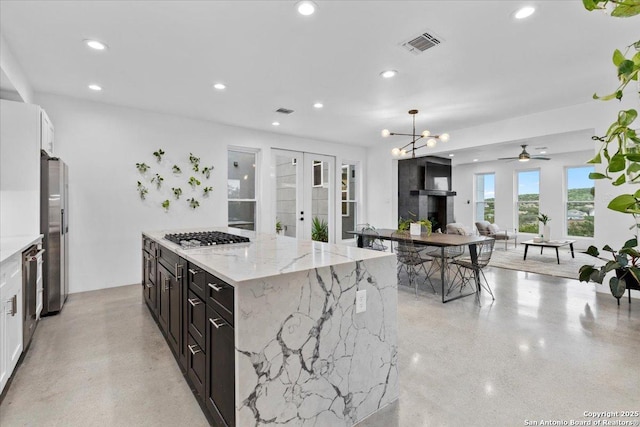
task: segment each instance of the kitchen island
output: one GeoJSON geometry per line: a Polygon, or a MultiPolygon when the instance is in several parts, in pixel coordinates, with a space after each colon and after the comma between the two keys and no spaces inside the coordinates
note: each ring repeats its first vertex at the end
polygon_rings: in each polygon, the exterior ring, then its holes
{"type": "Polygon", "coordinates": [[[398,398],[397,345],[397,284],[395,255],[347,246],[300,240],[224,227],[214,229],[247,237],[251,242],[198,248],[184,248],[163,238],[169,231],[143,232],[143,292],[149,308],[154,315],[203,408],[214,424],[243,426],[276,425],[352,426],[398,398]],[[366,302],[365,311],[356,312],[356,291],[366,302]]]}

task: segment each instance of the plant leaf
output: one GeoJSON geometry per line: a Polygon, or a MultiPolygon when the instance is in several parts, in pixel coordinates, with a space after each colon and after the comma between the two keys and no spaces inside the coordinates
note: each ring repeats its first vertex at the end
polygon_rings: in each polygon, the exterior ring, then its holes
{"type": "Polygon", "coordinates": [[[619,3],[611,13],[611,17],[629,17],[634,16],[640,14],[640,4],[628,4],[619,3]]]}
{"type": "Polygon", "coordinates": [[[589,282],[592,275],[596,270],[593,266],[589,265],[584,265],[580,267],[579,272],[579,281],[582,282],[589,282]]]}
{"type": "Polygon", "coordinates": [[[587,250],[585,253],[589,255],[594,257],[598,257],[600,254],[598,250],[595,246],[591,245],[587,250]]]}
{"type": "MultiPolygon", "coordinates": [[[[599,164],[602,162],[601,157],[601,155],[599,151],[596,156],[587,162],[589,164],[599,164]]],[[[591,179],[593,179],[592,177],[591,179]]],[[[603,176],[604,178],[604,175],[603,176]]]]}
{"type": "Polygon", "coordinates": [[[619,49],[615,49],[612,60],[614,65],[617,67],[626,59],[625,57],[619,49]]]}
{"type": "Polygon", "coordinates": [[[590,178],[588,179],[595,179],[593,180],[608,178],[607,176],[601,173],[594,172],[590,172],[588,177],[590,178]]]}
{"type": "Polygon", "coordinates": [[[625,166],[625,156],[619,153],[616,153],[611,159],[609,163],[608,170],[611,172],[619,172],[624,170],[625,166]]]}
{"type": "Polygon", "coordinates": [[[611,292],[613,296],[617,298],[621,298],[623,296],[626,289],[626,283],[624,278],[620,279],[616,277],[612,277],[609,283],[611,292]]]}
{"type": "Polygon", "coordinates": [[[612,210],[624,213],[628,213],[628,209],[637,204],[636,199],[633,195],[629,194],[623,194],[616,197],[609,202],[608,208],[612,210]]]}

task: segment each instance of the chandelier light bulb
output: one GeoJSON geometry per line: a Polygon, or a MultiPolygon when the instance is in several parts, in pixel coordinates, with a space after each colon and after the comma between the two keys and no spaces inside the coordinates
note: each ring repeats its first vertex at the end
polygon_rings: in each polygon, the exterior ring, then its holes
{"type": "Polygon", "coordinates": [[[407,150],[405,149],[404,149],[400,150],[401,157],[402,156],[406,156],[407,154],[407,150]]]}
{"type": "Polygon", "coordinates": [[[440,141],[441,139],[444,143],[445,142],[449,141],[450,137],[450,135],[446,133],[442,133],[444,134],[440,135],[440,141]]]}
{"type": "Polygon", "coordinates": [[[390,131],[387,129],[383,129],[381,132],[382,137],[386,137],[390,136],[390,131]]]}
{"type": "Polygon", "coordinates": [[[400,149],[396,147],[391,150],[391,154],[395,157],[399,157],[400,153],[400,149]]]}
{"type": "Polygon", "coordinates": [[[422,137],[426,137],[425,138],[430,136],[431,134],[429,130],[424,130],[422,133],[422,137]]]}
{"type": "Polygon", "coordinates": [[[426,143],[427,147],[431,148],[435,147],[437,143],[436,139],[432,138],[429,138],[426,143]]]}

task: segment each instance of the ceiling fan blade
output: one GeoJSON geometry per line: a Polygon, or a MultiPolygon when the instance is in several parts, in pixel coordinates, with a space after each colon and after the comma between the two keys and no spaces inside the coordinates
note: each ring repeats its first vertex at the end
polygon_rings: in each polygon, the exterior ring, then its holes
{"type": "Polygon", "coordinates": [[[501,158],[498,158],[498,160],[516,160],[519,158],[517,157],[505,157],[501,158]]]}
{"type": "Polygon", "coordinates": [[[550,158],[546,157],[536,156],[532,156],[531,159],[540,160],[551,160],[550,158]]]}

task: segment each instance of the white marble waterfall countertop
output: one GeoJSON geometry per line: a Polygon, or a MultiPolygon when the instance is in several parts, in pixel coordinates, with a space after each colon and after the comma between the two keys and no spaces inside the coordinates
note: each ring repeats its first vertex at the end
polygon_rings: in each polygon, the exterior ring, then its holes
{"type": "Polygon", "coordinates": [[[307,270],[357,261],[396,256],[394,254],[364,249],[350,246],[303,240],[271,234],[260,234],[250,231],[224,227],[205,228],[184,230],[166,230],[143,232],[144,235],[154,240],[214,275],[235,283],[307,270]],[[248,237],[250,242],[198,248],[185,249],[163,238],[165,234],[195,231],[221,231],[248,237]]]}
{"type": "Polygon", "coordinates": [[[39,234],[35,234],[33,235],[27,235],[4,237],[0,238],[0,262],[3,262],[10,257],[19,252],[26,250],[30,246],[41,241],[43,235],[39,234]]]}

